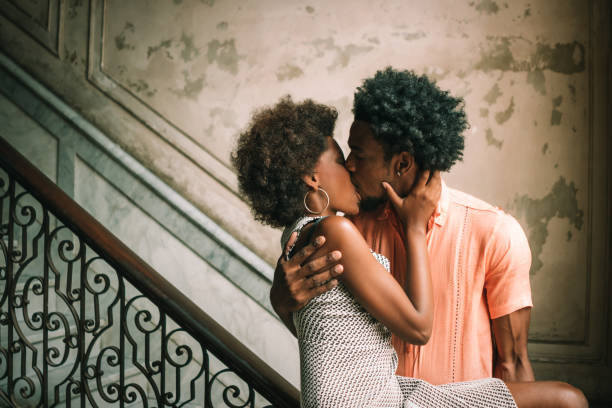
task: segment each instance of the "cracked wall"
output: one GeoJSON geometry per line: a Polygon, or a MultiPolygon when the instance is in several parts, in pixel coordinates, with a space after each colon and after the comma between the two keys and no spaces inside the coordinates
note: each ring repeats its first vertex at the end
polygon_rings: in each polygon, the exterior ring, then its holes
{"type": "MultiPolygon", "coordinates": [[[[30,43],[1,20],[2,48],[142,162],[272,265],[277,257],[279,232],[256,224],[232,187],[209,169],[229,168],[229,155],[238,134],[246,126],[253,110],[290,93],[297,100],[309,98],[335,106],[340,111],[335,135],[345,149],[351,120],[352,94],[363,78],[388,65],[427,74],[454,94],[463,97],[471,128],[466,133],[465,159],[444,177],[448,184],[500,206],[518,218],[528,236],[533,254],[531,274],[535,305],[531,334],[541,341],[582,341],[585,334],[580,323],[586,317],[588,299],[585,275],[589,257],[590,200],[599,193],[589,190],[592,99],[591,56],[591,46],[590,3],[579,0],[476,0],[394,1],[374,0],[289,2],[277,0],[224,1],[200,0],[147,1],[106,0],[100,73],[114,83],[102,92],[91,84],[87,74],[89,11],[87,2],[73,0],[66,2],[64,40],[61,61],[42,50],[34,59],[26,51],[30,43]],[[210,157],[211,163],[194,164],[188,148],[177,143],[153,123],[143,113],[161,118],[175,131],[210,157]],[[126,89],[130,100],[113,98],[114,88],[126,89]]],[[[41,10],[32,10],[33,17],[42,21],[41,10]]]]}

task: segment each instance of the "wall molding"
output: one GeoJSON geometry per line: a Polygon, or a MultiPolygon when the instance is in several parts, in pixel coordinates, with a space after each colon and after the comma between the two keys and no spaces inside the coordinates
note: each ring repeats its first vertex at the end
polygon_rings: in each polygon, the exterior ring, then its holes
{"type": "Polygon", "coordinates": [[[47,21],[42,24],[33,17],[22,7],[18,4],[23,2],[7,0],[0,0],[0,13],[34,39],[42,45],[54,55],[60,58],[61,36],[63,29],[63,17],[64,0],[48,0],[46,9],[47,17],[47,21]]]}
{"type": "Polygon", "coordinates": [[[257,255],[237,240],[196,207],[188,201],[122,149],[82,116],[67,105],[13,62],[0,51],[0,92],[59,140],[59,153],[64,152],[62,160],[68,159],[72,164],[58,164],[58,185],[74,198],[74,170],[74,161],[77,156],[87,163],[112,185],[128,197],[139,196],[133,203],[230,281],[277,318],[269,301],[269,290],[273,276],[273,268],[257,255]]]}
{"type": "Polygon", "coordinates": [[[137,120],[143,124],[155,134],[167,142],[188,159],[235,195],[242,200],[239,191],[236,176],[230,167],[204,146],[182,129],[129,89],[116,80],[104,70],[104,47],[107,36],[105,22],[108,11],[108,4],[106,0],[91,0],[90,5],[89,32],[88,66],[87,79],[91,83],[109,98],[117,103],[137,120]]]}

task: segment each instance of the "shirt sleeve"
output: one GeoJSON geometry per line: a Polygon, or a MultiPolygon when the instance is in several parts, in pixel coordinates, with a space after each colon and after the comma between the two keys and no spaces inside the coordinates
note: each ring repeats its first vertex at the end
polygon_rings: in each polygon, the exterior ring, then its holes
{"type": "Polygon", "coordinates": [[[533,306],[531,294],[530,279],[531,253],[527,239],[521,226],[513,217],[504,213],[497,224],[487,245],[487,268],[485,274],[485,286],[490,318],[495,319],[523,308],[533,306]]]}

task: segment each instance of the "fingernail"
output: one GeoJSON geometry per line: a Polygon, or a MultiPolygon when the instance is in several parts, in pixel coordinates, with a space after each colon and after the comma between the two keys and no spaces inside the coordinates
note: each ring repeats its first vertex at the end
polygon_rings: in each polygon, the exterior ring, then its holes
{"type": "Polygon", "coordinates": [[[330,255],[331,259],[334,260],[339,260],[341,257],[342,256],[340,251],[333,251],[330,255]]]}
{"type": "Polygon", "coordinates": [[[325,240],[324,236],[319,236],[315,239],[314,244],[314,246],[317,247],[321,246],[325,241],[325,240]]]}
{"type": "Polygon", "coordinates": [[[334,272],[337,273],[341,273],[343,270],[343,266],[341,265],[336,265],[333,269],[334,272]]]}

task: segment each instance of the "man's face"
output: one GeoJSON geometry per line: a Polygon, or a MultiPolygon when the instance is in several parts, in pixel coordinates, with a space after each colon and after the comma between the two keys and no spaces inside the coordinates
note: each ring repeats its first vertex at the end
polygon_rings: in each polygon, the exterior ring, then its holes
{"type": "Polygon", "coordinates": [[[355,186],[361,198],[360,206],[362,210],[368,211],[374,209],[386,200],[386,194],[381,184],[382,181],[391,181],[393,177],[393,173],[390,162],[385,161],[382,144],[375,139],[372,130],[367,122],[356,120],[352,124],[348,141],[348,145],[350,149],[350,153],[347,158],[345,166],[351,174],[351,180],[355,186]]]}

